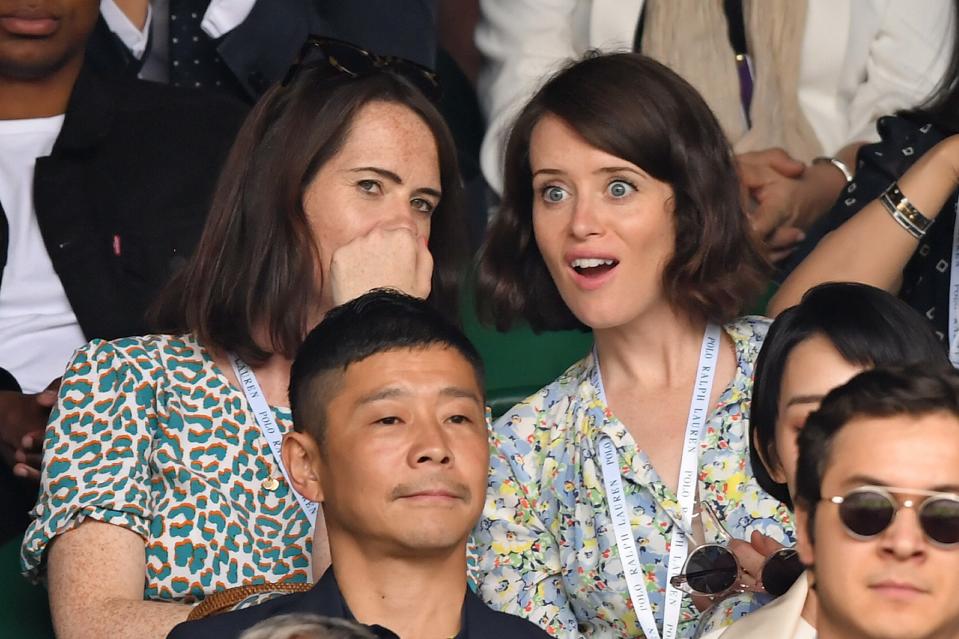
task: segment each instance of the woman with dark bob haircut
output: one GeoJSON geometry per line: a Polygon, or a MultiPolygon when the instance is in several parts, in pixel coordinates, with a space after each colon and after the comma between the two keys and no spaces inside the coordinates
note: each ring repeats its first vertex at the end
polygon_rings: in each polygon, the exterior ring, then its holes
{"type": "MultiPolygon", "coordinates": [[[[548,80],[519,115],[508,139],[504,199],[480,258],[480,299],[500,328],[524,318],[537,330],[579,326],[593,329],[595,349],[553,382],[505,414],[493,427],[494,446],[487,508],[475,534],[477,579],[483,597],[496,608],[527,617],[558,637],[688,637],[695,631],[697,611],[685,590],[667,584],[681,573],[691,537],[702,539],[698,507],[707,503],[734,536],[743,539],[756,530],[784,544],[792,541],[792,530],[782,523],[788,511],[759,487],[749,469],[747,427],[753,363],[767,329],[765,319],[736,317],[760,283],[764,263],[751,238],[742,208],[732,153],[713,114],[693,88],[669,69],[639,54],[593,55],[568,66],[548,80]]],[[[743,587],[754,587],[763,555],[742,541],[743,587]]],[[[751,604],[740,600],[725,612],[731,620],[751,604]]]]}
{"type": "MultiPolygon", "coordinates": [[[[905,302],[878,288],[855,283],[828,283],[811,288],[798,304],[782,312],[771,326],[757,360],[750,429],[751,439],[750,457],[757,480],[765,490],[792,508],[798,457],[797,439],[809,415],[819,407],[824,396],[862,371],[874,367],[915,365],[945,369],[950,366],[945,350],[926,320],[905,302]]],[[[817,598],[806,576],[801,576],[770,611],[761,610],[739,624],[703,635],[708,639],[750,637],[766,624],[781,624],[783,611],[789,608],[802,612],[795,636],[815,636],[817,598]]],[[[767,552],[775,552],[779,545],[766,543],[767,552]]],[[[782,627],[783,633],[793,636],[789,628],[782,627]]]]}
{"type": "MultiPolygon", "coordinates": [[[[200,244],[166,294],[158,313],[168,333],[94,342],[78,350],[65,374],[46,435],[40,499],[23,547],[25,569],[31,577],[48,576],[52,616],[59,636],[163,637],[191,611],[189,604],[214,591],[259,582],[308,583],[329,564],[328,547],[311,548],[316,505],[301,498],[290,486],[278,444],[292,424],[287,393],[291,362],[304,335],[333,307],[376,287],[391,287],[429,300],[453,314],[460,242],[459,177],[453,143],[441,116],[420,89],[436,89],[433,75],[409,62],[373,56],[338,41],[311,38],[283,84],[271,88],[250,113],[225,165],[200,244]]],[[[325,540],[322,510],[314,523],[325,540]]]]}

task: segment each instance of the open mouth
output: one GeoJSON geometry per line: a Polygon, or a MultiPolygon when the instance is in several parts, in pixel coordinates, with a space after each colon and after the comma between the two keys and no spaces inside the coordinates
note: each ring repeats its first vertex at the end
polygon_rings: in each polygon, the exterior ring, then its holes
{"type": "Polygon", "coordinates": [[[573,260],[569,263],[570,267],[578,274],[585,277],[599,277],[608,273],[618,265],[618,260],[607,258],[579,258],[573,260]]]}

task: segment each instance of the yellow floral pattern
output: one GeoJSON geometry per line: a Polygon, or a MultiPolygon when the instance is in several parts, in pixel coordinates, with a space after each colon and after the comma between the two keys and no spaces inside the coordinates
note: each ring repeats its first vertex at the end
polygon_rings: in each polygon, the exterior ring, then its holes
{"type": "MultiPolygon", "coordinates": [[[[657,619],[662,619],[670,534],[678,508],[676,495],[662,482],[643,451],[603,402],[597,368],[590,354],[557,379],[506,413],[493,427],[490,482],[484,514],[472,537],[470,565],[481,596],[495,609],[524,616],[558,637],[643,637],[630,600],[608,511],[596,447],[600,434],[610,436],[618,449],[637,547],[643,560],[648,594],[657,619]]],[[[737,374],[712,408],[700,446],[699,498],[710,503],[735,537],[746,539],[755,529],[785,544],[793,544],[793,527],[786,508],[760,488],[752,476],[748,452],[748,417],[754,363],[769,323],[763,318],[743,318],[723,327],[735,343],[738,361],[737,374]]],[[[729,623],[762,602],[754,598],[730,597],[728,610],[712,616],[729,623]]],[[[698,614],[687,596],[681,615],[678,637],[692,637],[696,631],[698,614]]]]}

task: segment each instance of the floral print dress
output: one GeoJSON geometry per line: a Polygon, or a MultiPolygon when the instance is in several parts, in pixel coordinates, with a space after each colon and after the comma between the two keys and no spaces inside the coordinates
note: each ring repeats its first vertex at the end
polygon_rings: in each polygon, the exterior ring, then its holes
{"type": "MultiPolygon", "coordinates": [[[[661,627],[664,608],[668,553],[674,518],[682,521],[676,494],[661,480],[640,447],[604,403],[598,368],[591,353],[568,369],[563,375],[506,413],[493,425],[491,471],[485,510],[471,541],[471,568],[481,596],[495,609],[526,617],[557,637],[640,637],[644,636],[629,596],[609,513],[597,449],[600,436],[610,436],[618,451],[632,528],[643,565],[651,607],[661,627]]],[[[748,452],[748,416],[752,385],[753,365],[769,323],[762,318],[742,318],[723,327],[735,344],[738,364],[734,378],[711,410],[700,445],[698,496],[710,504],[734,537],[746,539],[755,529],[787,545],[794,544],[791,519],[785,506],[762,490],[752,476],[748,452]]],[[[714,619],[728,624],[754,606],[755,598],[733,597],[714,619]]],[[[698,614],[688,596],[684,597],[677,637],[689,637],[696,633],[698,614]]]]}

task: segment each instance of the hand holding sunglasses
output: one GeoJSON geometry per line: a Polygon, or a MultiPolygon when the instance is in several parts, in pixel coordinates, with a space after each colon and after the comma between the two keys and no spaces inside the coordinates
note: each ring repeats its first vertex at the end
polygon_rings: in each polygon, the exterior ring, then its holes
{"type": "MultiPolygon", "coordinates": [[[[671,585],[687,593],[716,598],[735,592],[743,592],[749,589],[742,582],[743,568],[738,558],[728,545],[734,538],[724,526],[708,503],[703,503],[700,512],[706,515],[724,538],[725,543],[708,543],[699,545],[690,552],[681,572],[671,579],[671,585]]],[[[766,557],[759,575],[760,582],[765,591],[775,597],[784,594],[802,573],[804,568],[799,560],[797,550],[790,548],[783,548],[766,557]]]]}
{"type": "Polygon", "coordinates": [[[900,508],[915,508],[921,530],[930,542],[940,547],[951,548],[959,544],[959,494],[916,489],[866,485],[855,489],[842,496],[835,496],[822,500],[838,505],[839,518],[847,532],[854,538],[864,540],[878,536],[892,524],[900,508]],[[907,496],[900,502],[897,495],[907,496]],[[917,501],[908,497],[924,497],[917,501]]]}

